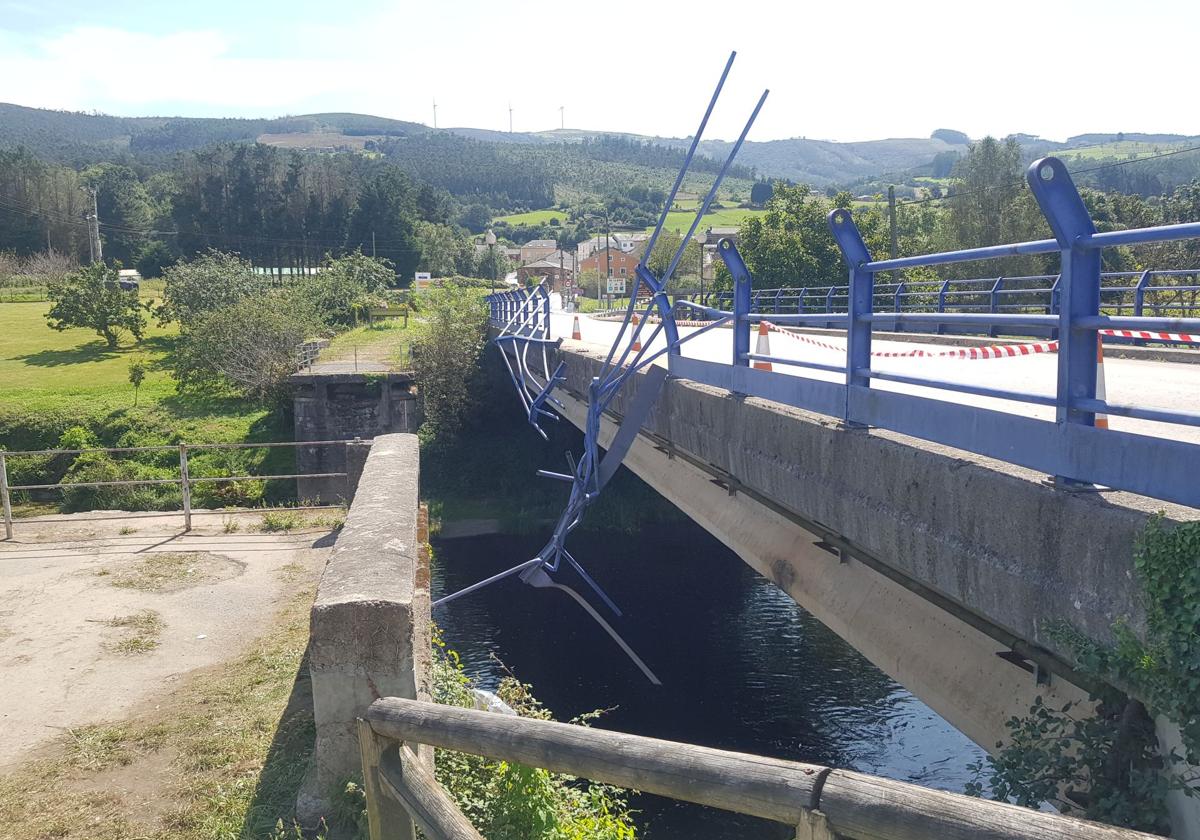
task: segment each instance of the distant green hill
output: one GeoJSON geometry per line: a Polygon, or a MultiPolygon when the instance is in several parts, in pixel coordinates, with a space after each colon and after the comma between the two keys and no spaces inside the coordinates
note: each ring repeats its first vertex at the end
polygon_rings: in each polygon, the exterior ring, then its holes
{"type": "MultiPolygon", "coordinates": [[[[422,124],[364,114],[328,113],[261,119],[165,117],[123,117],[38,109],[0,103],[0,148],[24,145],[45,159],[76,164],[126,154],[137,157],[155,157],[227,142],[253,142],[261,137],[273,145],[305,149],[370,149],[366,142],[432,136],[433,130],[422,124]]],[[[819,187],[851,185],[863,189],[925,175],[944,176],[933,163],[938,157],[943,168],[966,150],[966,134],[942,127],[926,138],[894,138],[857,142],[838,142],[801,138],[745,143],[736,163],[760,176],[789,179],[819,187]]],[[[570,129],[539,132],[509,132],[463,127],[439,131],[512,151],[521,161],[537,160],[556,173],[555,184],[572,190],[591,191],[591,181],[639,175],[642,169],[655,184],[670,178],[663,173],[676,164],[666,161],[648,161],[643,152],[630,151],[623,160],[594,161],[592,173],[574,171],[580,160],[563,153],[563,146],[614,137],[678,149],[686,147],[689,139],[644,136],[625,133],[570,129]],[[613,165],[626,165],[639,170],[616,170],[613,165]]],[[[1152,155],[1155,151],[1200,143],[1200,138],[1179,135],[1125,132],[1116,134],[1084,133],[1059,143],[1030,134],[1015,134],[1029,159],[1051,153],[1104,163],[1152,155]]],[[[1145,193],[1161,182],[1165,187],[1192,176],[1192,161],[1168,159],[1161,167],[1154,165],[1155,178],[1131,187],[1145,193]]],[[[732,145],[728,141],[704,140],[699,149],[707,158],[722,159],[732,145]]]]}
{"type": "Polygon", "coordinates": [[[420,124],[367,115],[344,113],[313,114],[269,119],[163,117],[125,117],[39,109],[0,103],[0,147],[26,146],[45,159],[74,162],[104,157],[122,151],[151,154],[172,153],[224,142],[253,142],[260,134],[318,133],[322,132],[400,136],[429,131],[420,124]]]}

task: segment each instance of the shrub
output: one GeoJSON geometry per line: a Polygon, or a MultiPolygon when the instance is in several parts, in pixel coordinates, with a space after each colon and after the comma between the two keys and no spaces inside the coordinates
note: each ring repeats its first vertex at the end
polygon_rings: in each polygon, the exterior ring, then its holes
{"type": "Polygon", "coordinates": [[[472,404],[472,389],[479,372],[479,362],[486,340],[487,310],[481,297],[455,285],[444,285],[433,289],[423,296],[422,313],[427,322],[427,329],[414,345],[415,368],[424,402],[423,406],[427,436],[435,435],[451,437],[459,430],[472,404]]]}
{"type": "MultiPolygon", "coordinates": [[[[64,512],[76,512],[90,510],[172,510],[180,508],[182,503],[180,489],[176,484],[162,485],[134,485],[64,488],[61,506],[64,512]]],[[[177,472],[164,468],[154,467],[130,460],[116,461],[106,453],[90,452],[78,456],[62,480],[65,484],[177,478],[177,472]]]]}
{"type": "Polygon", "coordinates": [[[165,283],[164,300],[158,311],[161,322],[178,321],[185,330],[193,326],[210,313],[237,303],[243,299],[264,294],[271,288],[271,277],[255,273],[251,264],[235,255],[211,250],[201,256],[175,264],[164,272],[165,283]]]}
{"type": "Polygon", "coordinates": [[[172,362],[176,379],[183,388],[208,388],[226,386],[251,399],[272,402],[283,398],[287,377],[296,371],[296,347],[320,329],[320,320],[304,302],[281,292],[243,299],[210,312],[197,321],[178,341],[172,362]]]}
{"type": "MultiPolygon", "coordinates": [[[[434,767],[438,780],[477,829],[490,840],[633,840],[636,836],[625,792],[610,786],[586,782],[544,770],[439,749],[434,767]]],[[[473,682],[465,673],[458,655],[447,648],[436,628],[434,632],[433,701],[463,707],[474,707],[473,682]]],[[[552,715],[535,699],[530,686],[510,676],[503,679],[496,693],[520,715],[548,720],[552,715]]],[[[583,723],[598,716],[595,712],[572,722],[583,723]]]]}

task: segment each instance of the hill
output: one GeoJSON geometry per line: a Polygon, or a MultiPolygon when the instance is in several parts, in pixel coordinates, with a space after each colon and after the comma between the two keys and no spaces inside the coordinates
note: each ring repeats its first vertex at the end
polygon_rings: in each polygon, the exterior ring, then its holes
{"type": "Polygon", "coordinates": [[[221,142],[253,142],[262,134],[277,135],[304,133],[325,134],[402,136],[429,131],[424,125],[392,119],[352,113],[325,113],[263,119],[164,117],[119,117],[100,114],[39,109],[0,102],[0,148],[24,145],[47,160],[70,162],[102,159],[121,152],[157,154],[190,150],[221,142]]]}

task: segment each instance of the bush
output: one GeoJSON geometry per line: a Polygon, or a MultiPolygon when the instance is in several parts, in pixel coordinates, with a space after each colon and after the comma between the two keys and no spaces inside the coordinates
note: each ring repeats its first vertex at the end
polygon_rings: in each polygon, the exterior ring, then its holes
{"type": "MultiPolygon", "coordinates": [[[[435,763],[436,777],[476,828],[490,840],[634,840],[636,835],[625,792],[607,785],[589,783],[543,770],[462,753],[438,750],[435,763]]],[[[435,627],[433,667],[433,701],[467,708],[474,706],[473,682],[464,672],[458,655],[446,647],[435,627]]],[[[496,693],[521,716],[550,720],[552,716],[532,695],[531,687],[510,676],[503,679],[496,693]]],[[[584,723],[597,717],[597,712],[571,722],[584,723]]]]}
{"type": "Polygon", "coordinates": [[[297,370],[297,347],[321,329],[320,319],[311,308],[295,296],[278,291],[270,294],[246,298],[207,313],[179,338],[173,359],[174,375],[183,388],[210,388],[229,387],[247,398],[273,403],[285,396],[286,379],[297,370]]]}
{"type": "Polygon", "coordinates": [[[178,321],[185,330],[193,326],[213,311],[232,305],[244,299],[265,294],[272,286],[270,276],[255,273],[251,264],[235,255],[211,250],[201,256],[175,264],[164,272],[165,283],[164,300],[157,314],[163,323],[178,321]]]}
{"type": "Polygon", "coordinates": [[[425,435],[452,437],[460,428],[472,404],[472,387],[479,374],[479,360],[485,345],[488,315],[486,306],[482,298],[468,290],[455,285],[445,284],[432,289],[422,298],[422,312],[428,327],[414,345],[414,357],[416,373],[424,401],[425,435]]]}
{"type": "MultiPolygon", "coordinates": [[[[175,510],[183,506],[179,485],[168,485],[112,486],[64,488],[61,506],[64,512],[76,512],[90,510],[175,510]]],[[[167,468],[154,467],[131,460],[116,461],[105,452],[79,454],[62,480],[64,484],[178,478],[178,472],[167,468]]]]}

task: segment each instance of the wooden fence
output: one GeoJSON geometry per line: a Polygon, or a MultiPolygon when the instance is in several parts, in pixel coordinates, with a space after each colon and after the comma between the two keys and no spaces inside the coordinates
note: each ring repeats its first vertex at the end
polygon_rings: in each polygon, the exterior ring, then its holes
{"type": "Polygon", "coordinates": [[[371,840],[413,840],[413,823],[431,840],[484,840],[434,779],[431,762],[414,751],[417,744],[488,757],[771,820],[795,827],[797,840],[1148,840],[1152,835],[842,770],[584,727],[390,697],[374,701],[358,724],[371,840]]]}

